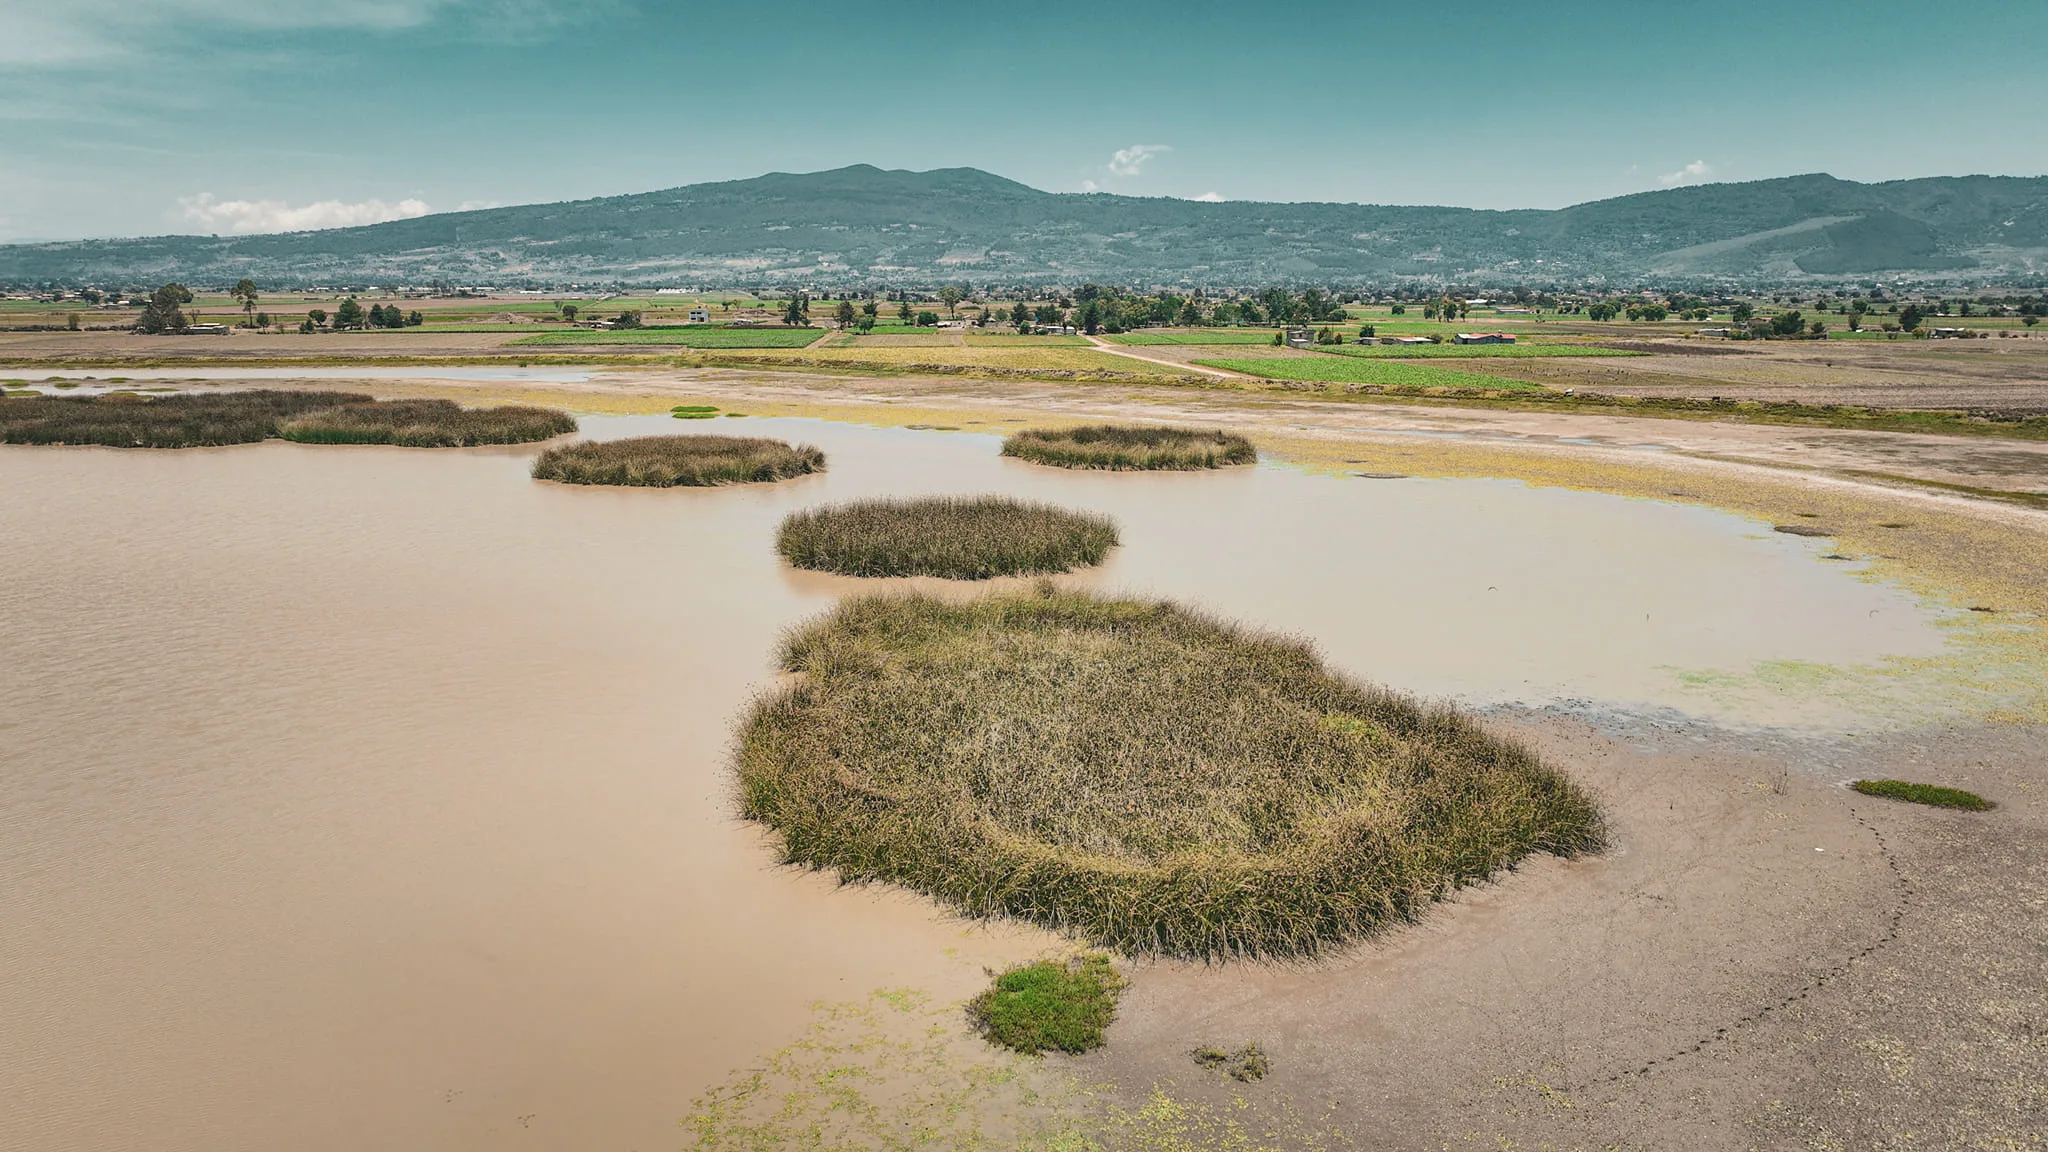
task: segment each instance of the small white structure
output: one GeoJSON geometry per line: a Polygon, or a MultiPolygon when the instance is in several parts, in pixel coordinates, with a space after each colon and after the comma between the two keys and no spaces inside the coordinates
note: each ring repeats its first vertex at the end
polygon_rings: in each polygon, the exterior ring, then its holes
{"type": "Polygon", "coordinates": [[[1455,336],[1455,342],[1460,345],[1479,345],[1514,344],[1516,339],[1513,335],[1499,332],[1492,333],[1460,333],[1455,336]]]}
{"type": "Polygon", "coordinates": [[[230,330],[226,324],[218,323],[197,323],[188,325],[184,330],[182,334],[199,335],[228,335],[230,330]]]}
{"type": "Polygon", "coordinates": [[[1419,336],[1389,336],[1379,338],[1379,342],[1383,345],[1419,345],[1431,344],[1439,342],[1426,337],[1419,336]]]}
{"type": "Polygon", "coordinates": [[[701,306],[692,308],[688,312],[689,323],[709,323],[709,313],[707,308],[701,306]]]}

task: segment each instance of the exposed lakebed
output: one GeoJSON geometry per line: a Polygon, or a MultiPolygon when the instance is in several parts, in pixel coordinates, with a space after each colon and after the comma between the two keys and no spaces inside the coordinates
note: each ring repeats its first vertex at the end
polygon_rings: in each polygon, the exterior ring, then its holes
{"type": "MultiPolygon", "coordinates": [[[[1823,556],[1829,546],[1714,510],[1497,481],[1363,480],[1271,467],[1179,474],[1070,473],[1000,458],[998,437],[761,418],[718,428],[819,445],[832,470],[770,486],[693,490],[571,488],[528,479],[534,447],[439,450],[264,445],[172,451],[0,448],[0,625],[5,905],[0,924],[0,1091],[17,1103],[0,1132],[23,1147],[302,1148],[669,1147],[693,1095],[802,1030],[811,1003],[905,985],[964,1000],[997,968],[1038,954],[1051,936],[949,920],[922,899],[775,869],[761,833],[735,819],[727,753],[734,718],[766,683],[781,630],[879,582],[794,571],[774,555],[775,525],[799,507],[871,496],[1002,493],[1114,516],[1124,536],[1102,567],[1060,579],[1078,586],[1186,599],[1218,614],[1315,639],[1334,668],[1408,690],[1484,703],[1585,698],[1624,708],[1670,707],[1740,723],[1865,725],[1839,701],[1765,688],[1734,703],[1698,694],[1688,669],[1737,676],[1765,662],[1859,665],[1941,652],[1943,611],[1823,556]]],[[[678,432],[666,416],[583,420],[595,439],[678,432]]]]}

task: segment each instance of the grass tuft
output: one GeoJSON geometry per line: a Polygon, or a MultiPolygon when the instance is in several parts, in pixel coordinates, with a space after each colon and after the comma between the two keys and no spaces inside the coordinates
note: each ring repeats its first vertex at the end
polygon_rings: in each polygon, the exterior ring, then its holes
{"type": "Polygon", "coordinates": [[[1114,1020],[1116,1001],[1126,983],[1107,956],[1098,953],[1081,956],[1069,961],[1046,961],[1010,969],[996,978],[991,987],[968,1004],[968,1015],[974,1026],[991,1042],[1032,1056],[1048,1050],[1079,1054],[1102,1046],[1105,1028],[1114,1020]]]}
{"type": "Polygon", "coordinates": [[[801,677],[758,701],[743,723],[736,759],[744,814],[777,830],[784,861],[837,870],[843,881],[901,883],[974,915],[1019,917],[1127,953],[1203,958],[1308,956],[1407,918],[1460,885],[1482,880],[1534,851],[1576,856],[1604,845],[1603,821],[1590,799],[1521,744],[1492,735],[1459,711],[1331,675],[1308,645],[1243,629],[1168,603],[1094,598],[1045,586],[956,605],[931,596],[858,596],[785,638],[780,665],[801,677]]]}
{"type": "Polygon", "coordinates": [[[1996,807],[1994,803],[1966,790],[1889,779],[1856,781],[1850,786],[1859,793],[1933,806],[1973,811],[1984,811],[1996,807]]]}
{"type": "Polygon", "coordinates": [[[341,405],[317,410],[282,422],[278,435],[289,441],[318,444],[377,444],[413,447],[458,447],[535,442],[576,431],[576,420],[565,413],[551,409],[514,405],[469,409],[450,401],[436,399],[341,405]]]}
{"type": "Polygon", "coordinates": [[[1117,526],[1106,517],[1000,497],[935,497],[910,500],[872,499],[796,512],[784,520],[777,538],[777,551],[796,567],[864,577],[926,576],[974,580],[1005,576],[1058,573],[1099,563],[1118,542],[1117,526]]]}
{"type": "Polygon", "coordinates": [[[711,435],[645,436],[601,442],[584,441],[547,450],[535,461],[531,474],[537,479],[579,484],[654,487],[699,486],[780,481],[824,469],[826,456],[816,448],[769,439],[711,435]]]}
{"type": "Polygon", "coordinates": [[[1258,455],[1250,441],[1239,435],[1203,429],[1143,426],[1096,425],[1063,430],[1030,429],[1006,438],[1002,454],[1057,467],[1112,470],[1192,470],[1255,463],[1258,455]]]}

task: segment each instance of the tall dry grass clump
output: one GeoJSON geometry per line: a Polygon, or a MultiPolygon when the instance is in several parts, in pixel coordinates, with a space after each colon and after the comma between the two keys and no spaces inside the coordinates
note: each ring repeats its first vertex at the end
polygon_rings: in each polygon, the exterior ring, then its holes
{"type": "Polygon", "coordinates": [[[859,597],[785,637],[779,661],[799,679],[757,702],[744,722],[736,758],[744,814],[776,829],[785,861],[838,871],[843,880],[899,882],[975,915],[1014,915],[1127,953],[1209,958],[1308,956],[1419,912],[1432,901],[1540,850],[1571,857],[1603,846],[1603,822],[1592,801],[1523,745],[1489,734],[1461,712],[1332,675],[1308,645],[1239,628],[1168,603],[1104,599],[1047,587],[958,605],[925,596],[859,597]]]}
{"type": "Polygon", "coordinates": [[[985,579],[1001,576],[1058,573],[1099,563],[1118,542],[1117,526],[1106,517],[1001,497],[939,497],[902,500],[872,499],[796,512],[785,519],[778,534],[777,550],[796,567],[864,577],[929,576],[956,579],[985,579]]]}
{"type": "Polygon", "coordinates": [[[1014,434],[1004,442],[1003,454],[1042,464],[1069,468],[1113,470],[1194,470],[1255,463],[1258,455],[1250,441],[1240,435],[1203,429],[1144,426],[1098,425],[1061,430],[1033,429],[1014,434]]]}
{"type": "Polygon", "coordinates": [[[278,435],[290,441],[321,444],[380,444],[414,447],[458,447],[536,442],[577,430],[574,418],[554,409],[517,405],[467,409],[450,400],[432,399],[343,404],[308,412],[281,423],[278,435]]]}
{"type": "Polygon", "coordinates": [[[544,451],[531,470],[534,478],[579,484],[657,487],[699,486],[776,481],[823,470],[826,458],[817,448],[764,438],[678,435],[641,437],[599,442],[584,441],[544,451]]]}
{"type": "Polygon", "coordinates": [[[147,397],[136,395],[10,397],[0,401],[0,443],[94,445],[127,448],[180,448],[252,443],[277,436],[281,423],[312,410],[375,403],[370,396],[356,393],[315,391],[249,390],[147,397]]]}

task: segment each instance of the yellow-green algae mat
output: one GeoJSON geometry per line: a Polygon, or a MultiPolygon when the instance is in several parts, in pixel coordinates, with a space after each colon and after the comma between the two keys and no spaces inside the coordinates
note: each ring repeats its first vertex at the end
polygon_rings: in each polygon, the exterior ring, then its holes
{"type": "Polygon", "coordinates": [[[936,1003],[918,990],[881,990],[863,1001],[818,1005],[805,1035],[699,1097],[684,1122],[698,1152],[745,1152],[852,1149],[1035,1152],[1315,1152],[1352,1146],[1327,1118],[1299,1112],[1288,1100],[1264,1094],[1257,1102],[1238,1096],[1221,1106],[1194,1102],[1177,1095],[1172,1085],[1156,1085],[1138,1101],[1124,1104],[1114,1093],[1062,1071],[1055,1063],[994,1048],[965,1031],[959,1004],[936,1003]]]}

